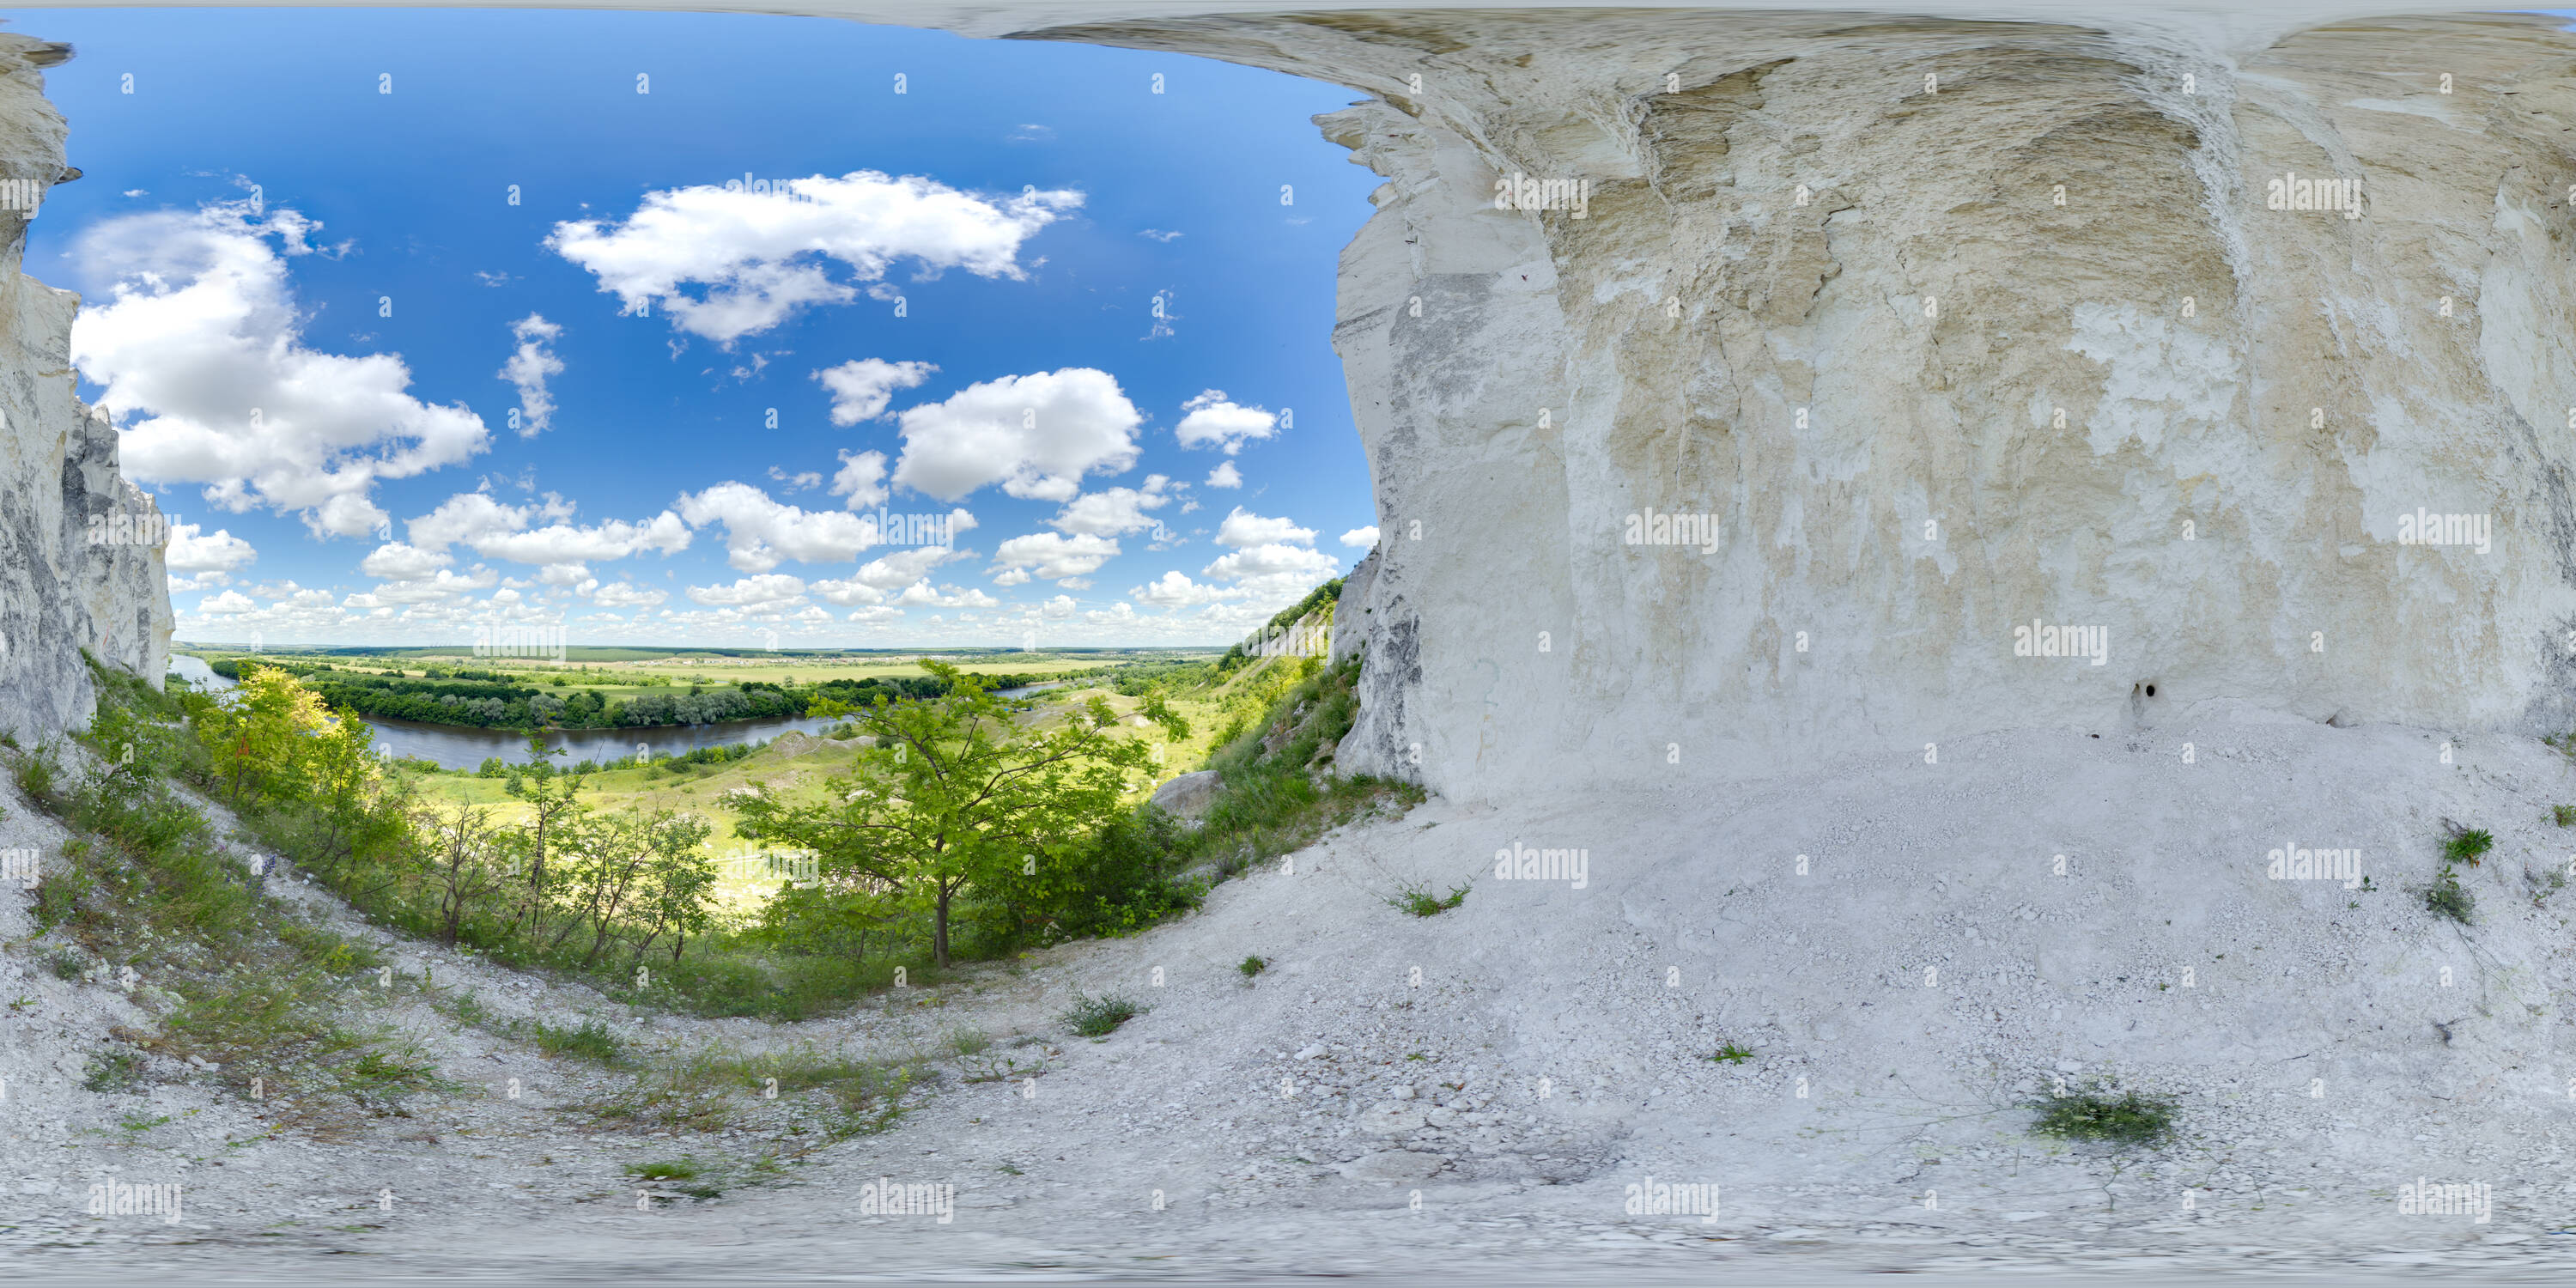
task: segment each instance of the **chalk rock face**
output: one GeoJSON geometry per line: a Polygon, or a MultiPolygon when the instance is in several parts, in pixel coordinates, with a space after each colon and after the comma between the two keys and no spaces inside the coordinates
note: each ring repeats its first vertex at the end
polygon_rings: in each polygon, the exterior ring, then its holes
{"type": "Polygon", "coordinates": [[[40,67],[62,62],[66,48],[22,37],[0,35],[0,644],[0,728],[26,742],[85,724],[96,699],[82,651],[160,684],[166,672],[172,626],[163,559],[167,527],[153,501],[118,472],[116,431],[105,417],[77,400],[67,344],[79,298],[20,273],[30,209],[41,218],[41,195],[65,176],[64,123],[42,94],[40,67]]]}
{"type": "Polygon", "coordinates": [[[1376,96],[1318,123],[1389,181],[1342,264],[1338,334],[1384,530],[1371,589],[1363,711],[1341,763],[1473,799],[1586,779],[1683,786],[2021,727],[2135,733],[2207,703],[2310,719],[2555,734],[2576,723],[2576,330],[2569,265],[2576,42],[2545,17],[2362,20],[2228,46],[2218,36],[1840,15],[1481,11],[1198,19],[1051,30],[1045,36],[1190,51],[1338,81],[1376,96]]]}
{"type": "Polygon", "coordinates": [[[1328,665],[1337,666],[1363,649],[1366,643],[1368,622],[1375,613],[1371,597],[1377,566],[1377,554],[1373,549],[1345,579],[1337,599],[1327,659],[1328,665]]]}
{"type": "Polygon", "coordinates": [[[1151,798],[1153,804],[1177,817],[1187,820],[1198,820],[1213,806],[1222,785],[1216,771],[1197,771],[1176,776],[1158,787],[1151,798]]]}

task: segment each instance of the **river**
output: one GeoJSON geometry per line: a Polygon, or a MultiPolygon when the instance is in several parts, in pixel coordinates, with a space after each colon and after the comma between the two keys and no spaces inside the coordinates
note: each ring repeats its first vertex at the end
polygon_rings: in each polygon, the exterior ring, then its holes
{"type": "MultiPolygon", "coordinates": [[[[842,723],[839,719],[773,717],[702,725],[547,731],[547,746],[567,749],[565,755],[552,758],[560,766],[587,760],[602,762],[637,754],[640,747],[657,759],[702,748],[771,740],[788,731],[816,734],[842,723]]],[[[397,757],[425,759],[446,769],[476,769],[487,759],[496,757],[506,764],[529,763],[526,734],[510,730],[419,723],[379,717],[364,718],[376,732],[375,744],[397,757]]],[[[215,674],[202,658],[174,654],[169,671],[207,690],[235,688],[234,682],[215,674]]],[[[996,690],[998,696],[1017,697],[1060,686],[1064,681],[996,690]]]]}

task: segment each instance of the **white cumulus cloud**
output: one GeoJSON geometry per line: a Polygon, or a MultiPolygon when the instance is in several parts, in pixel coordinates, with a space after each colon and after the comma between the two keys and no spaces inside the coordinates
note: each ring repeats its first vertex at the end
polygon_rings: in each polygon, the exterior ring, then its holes
{"type": "Polygon", "coordinates": [[[220,529],[210,535],[203,534],[201,525],[190,523],[173,524],[165,553],[165,568],[172,573],[228,573],[256,560],[256,552],[251,544],[220,529]]]}
{"type": "Polygon", "coordinates": [[[1162,507],[1170,502],[1169,479],[1160,474],[1147,476],[1141,489],[1111,488],[1078,496],[1048,523],[1065,533],[1101,536],[1115,536],[1146,529],[1156,522],[1143,511],[1162,507]]]}
{"type": "Polygon", "coordinates": [[[1052,189],[993,201],[925,178],[861,170],[835,178],[819,175],[784,182],[781,192],[744,191],[704,185],[648,193],[634,214],[622,222],[582,220],[556,224],[547,247],[590,272],[632,312],[649,302],[662,308],[680,329],[724,343],[776,326],[805,305],[845,303],[859,294],[851,282],[878,283],[897,259],[913,259],[929,274],[955,266],[988,278],[1022,278],[1018,255],[1024,241],[1083,203],[1079,192],[1052,189]],[[827,264],[845,268],[849,282],[835,280],[827,264]]]}
{"type": "Polygon", "coordinates": [[[286,259],[314,252],[305,239],[320,226],[289,209],[267,210],[245,201],[108,218],[83,233],[74,251],[83,274],[102,285],[105,302],[82,310],[72,330],[71,358],[84,377],[104,388],[98,402],[125,427],[120,450],[125,471],[140,481],[201,484],[209,502],[236,513],[261,506],[300,516],[317,534],[364,536],[386,530],[391,519],[370,497],[375,483],[463,462],[490,445],[485,423],[464,406],[433,407],[410,394],[410,368],[391,353],[353,357],[320,352],[303,344],[304,313],[288,280],[286,259]]]}
{"type": "Polygon", "coordinates": [[[851,426],[883,415],[894,391],[921,386],[938,368],[933,364],[913,361],[891,362],[870,358],[853,360],[811,374],[832,394],[831,421],[838,426],[851,426]]]}
{"type": "Polygon", "coordinates": [[[1357,549],[1368,549],[1376,546],[1380,538],[1380,531],[1378,527],[1371,525],[1350,530],[1341,535],[1340,540],[1344,546],[1357,549]]]}
{"type": "Polygon", "coordinates": [[[1011,496],[1065,502],[1076,497],[1080,477],[1095,470],[1114,474],[1132,467],[1140,451],[1133,438],[1142,416],[1107,373],[1091,368],[1070,368],[1022,376],[1007,376],[969,386],[943,402],[919,405],[897,413],[905,446],[893,472],[894,483],[951,502],[983,486],[999,482],[1011,496]]]}
{"type": "Polygon", "coordinates": [[[688,587],[686,593],[690,599],[702,605],[743,607],[790,606],[801,601],[807,585],[800,579],[790,575],[770,573],[738,579],[730,585],[688,587]]]}
{"type": "Polygon", "coordinates": [[[1217,446],[1229,455],[1237,454],[1245,441],[1268,438],[1276,432],[1279,416],[1257,407],[1244,407],[1230,401],[1221,390],[1208,390],[1182,404],[1186,415],[1175,428],[1176,438],[1182,447],[1217,446]]]}
{"type": "Polygon", "coordinates": [[[661,590],[638,587],[628,582],[618,582],[598,588],[592,598],[602,607],[616,608],[625,607],[654,607],[664,602],[669,597],[661,590]]]}
{"type": "Polygon", "coordinates": [[[787,559],[808,563],[844,562],[879,541],[875,521],[842,511],[808,511],[776,501],[757,487],[730,480],[679,500],[679,513],[689,524],[702,527],[720,523],[725,528],[729,564],[744,572],[765,573],[787,559]]]}
{"type": "Polygon", "coordinates": [[[1256,515],[1236,506],[1221,524],[1215,539],[1218,544],[1234,547],[1244,547],[1269,543],[1290,542],[1310,545],[1315,535],[1314,530],[1301,527],[1286,518],[1268,518],[1256,515]]]}
{"type": "Polygon", "coordinates": [[[846,507],[855,510],[883,503],[889,495],[885,486],[887,459],[882,452],[872,451],[853,453],[843,450],[838,456],[842,466],[835,476],[830,491],[831,495],[847,497],[846,507]]]}
{"type": "Polygon", "coordinates": [[[1129,598],[1152,607],[1173,608],[1202,605],[1241,597],[1244,591],[1196,583],[1180,570],[1170,570],[1157,580],[1129,590],[1129,598]]]}
{"type": "Polygon", "coordinates": [[[1237,489],[1243,486],[1244,481],[1234,461],[1227,460],[1221,462],[1209,475],[1206,480],[1206,485],[1214,488],[1237,489]]]}
{"type": "Polygon", "coordinates": [[[385,543],[360,562],[360,570],[370,576],[396,581],[414,581],[430,577],[453,561],[451,557],[441,551],[420,549],[404,542],[385,543]]]}
{"type": "Polygon", "coordinates": [[[514,385],[519,395],[521,418],[519,432],[522,437],[532,437],[550,426],[554,403],[546,381],[566,368],[550,347],[563,328],[532,312],[529,316],[512,324],[512,332],[518,346],[498,376],[514,385]]]}
{"type": "MultiPolygon", "coordinates": [[[[541,504],[514,506],[497,501],[485,492],[455,494],[429,514],[412,519],[406,524],[410,542],[401,548],[437,553],[443,565],[447,546],[461,542],[484,556],[553,569],[545,579],[551,584],[571,584],[582,579],[587,562],[626,558],[649,550],[669,555],[688,547],[693,536],[681,517],[667,510],[642,523],[614,519],[595,525],[568,524],[572,506],[550,492],[541,504]],[[553,520],[541,527],[529,526],[541,520],[553,520]]],[[[381,548],[371,561],[402,543],[381,548]]]]}
{"type": "MultiPolygon", "coordinates": [[[[1039,533],[1004,540],[996,549],[994,568],[1006,570],[1027,570],[1033,577],[1051,580],[1088,575],[1121,552],[1117,542],[1101,536],[1039,533]]],[[[996,578],[997,584],[1016,584],[996,578]]]]}

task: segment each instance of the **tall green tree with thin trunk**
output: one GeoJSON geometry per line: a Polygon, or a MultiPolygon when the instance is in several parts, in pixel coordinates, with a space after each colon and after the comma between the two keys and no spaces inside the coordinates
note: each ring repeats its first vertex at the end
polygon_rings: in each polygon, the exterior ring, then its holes
{"type": "MultiPolygon", "coordinates": [[[[947,685],[940,698],[877,701],[850,714],[851,722],[877,742],[849,774],[832,780],[824,803],[789,804],[765,794],[745,804],[736,831],[744,837],[794,846],[815,854],[825,889],[845,900],[863,900],[896,890],[926,906],[932,915],[934,960],[943,967],[951,961],[951,909],[958,896],[985,883],[1045,881],[1048,854],[1087,836],[1122,810],[1124,793],[1151,777],[1149,745],[1117,733],[1117,717],[1100,696],[1060,714],[1035,715],[1034,704],[995,697],[981,680],[943,662],[925,660],[923,666],[947,685]]],[[[831,900],[802,900],[819,914],[831,900]]]]}

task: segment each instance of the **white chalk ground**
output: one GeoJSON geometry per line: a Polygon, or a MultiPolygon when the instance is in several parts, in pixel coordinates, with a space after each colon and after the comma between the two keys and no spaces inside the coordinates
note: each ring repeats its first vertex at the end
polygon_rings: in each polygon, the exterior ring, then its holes
{"type": "MultiPolygon", "coordinates": [[[[79,1066],[110,1024],[145,1020],[113,985],[58,982],[22,942],[0,956],[0,1027],[0,1275],[133,1275],[148,1266],[256,1277],[461,1273],[534,1278],[1262,1277],[1316,1273],[1597,1279],[1751,1273],[1761,1280],[1874,1271],[2334,1269],[2335,1276],[2563,1272],[2576,1263],[2576,1062],[2565,1057],[2573,891],[2555,888],[2576,850],[2547,807],[2576,799],[2568,761],[2528,739],[2444,740],[2426,731],[2226,717],[2136,735],[2025,734],[1942,745],[1723,797],[1587,796],[1468,811],[1435,800],[1400,820],[1364,824],[1217,890],[1202,913],[1133,940],[1076,944],[816,1024],[645,1020],[582,989],[538,986],[447,953],[400,944],[394,959],[511,1013],[601,1014],[643,1042],[841,1043],[891,1057],[955,1026],[1041,1039],[1008,1055],[1052,1054],[1034,1084],[941,1082],[891,1131],[822,1150],[780,1179],[637,1211],[627,1164],[681,1155],[747,1157],[764,1140],[585,1132],[559,1110],[602,1076],[457,1026],[403,989],[368,1005],[423,1034],[449,1076],[492,1092],[422,1100],[346,1144],[270,1138],[224,1074],[167,1066],[145,1094],[85,1092],[79,1066]],[[2177,1100],[2180,1138],[2140,1154],[2031,1137],[2027,1107],[2062,1073],[2077,1089],[2101,1079],[2177,1100]],[[2416,891],[2436,868],[2445,819],[2495,832],[2497,846],[2465,880],[2479,902],[2474,928],[2434,919],[2416,891]],[[183,1220],[87,1215],[88,1186],[105,1178],[186,1185],[183,1220]],[[2374,890],[2265,877],[2267,849],[2358,848],[2374,890]],[[1123,991],[1153,1008],[1102,1042],[1069,1037],[1053,1019],[1074,989],[1123,991]],[[861,1215],[862,1185],[877,1179],[956,1186],[953,1220],[861,1215]],[[1493,878],[1497,847],[1585,849],[1587,886],[1493,878]],[[1652,1180],[1720,1186],[1717,1217],[1629,1215],[1624,1187],[1652,1180]],[[2491,1185],[2493,1219],[2399,1213],[2400,1184],[2491,1185]],[[1461,908],[1418,920],[1382,902],[1404,880],[1447,886],[1475,878],[1461,908]],[[1273,964],[1251,984],[1234,967],[1256,952],[1273,964]],[[1705,1058],[1727,1041],[1752,1049],[1740,1064],[1705,1058]]],[[[61,835],[9,796],[0,842],[53,850],[61,835]]],[[[25,939],[27,896],[0,895],[0,936],[25,939]]],[[[279,897],[319,898],[274,876],[279,897]]]]}

